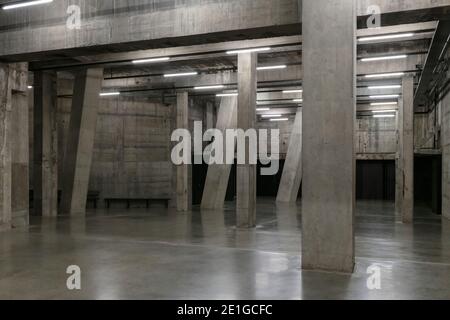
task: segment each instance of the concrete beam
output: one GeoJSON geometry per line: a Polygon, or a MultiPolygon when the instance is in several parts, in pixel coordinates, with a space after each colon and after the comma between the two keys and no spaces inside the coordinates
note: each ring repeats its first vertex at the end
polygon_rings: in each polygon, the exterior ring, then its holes
{"type": "Polygon", "coordinates": [[[290,139],[288,151],[280,184],[277,197],[277,202],[282,203],[288,203],[295,204],[297,200],[302,178],[302,112],[303,114],[302,108],[298,108],[293,127],[290,139]]]}
{"type": "Polygon", "coordinates": [[[302,264],[304,269],[322,270],[352,273],[354,266],[354,225],[355,179],[354,133],[356,109],[356,65],[356,19],[355,15],[356,1],[352,0],[346,1],[317,0],[303,2],[303,64],[304,68],[303,153],[302,244],[302,264]],[[339,56],[340,60],[332,58],[339,56]]]}
{"type": "MultiPolygon", "coordinates": [[[[257,85],[257,53],[241,53],[238,57],[238,90],[239,94],[238,98],[237,117],[238,129],[242,129],[244,132],[250,129],[255,129],[256,113],[257,85]]],[[[248,142],[246,142],[245,151],[245,164],[237,164],[237,227],[242,228],[251,228],[256,226],[256,165],[250,163],[250,156],[253,152],[257,153],[257,150],[253,150],[248,142]]]]}
{"type": "Polygon", "coordinates": [[[58,160],[57,125],[57,102],[56,73],[47,71],[39,71],[34,73],[34,171],[34,214],[40,216],[53,217],[57,216],[58,210],[58,160]]]}
{"type": "MultiPolygon", "coordinates": [[[[219,209],[223,208],[229,181],[230,172],[231,172],[232,165],[226,164],[221,165],[217,164],[209,165],[202,199],[201,208],[206,210],[213,209],[219,209]]],[[[220,130],[225,136],[225,129],[237,129],[237,97],[225,97],[221,98],[221,102],[217,118],[217,122],[216,129],[220,130]]],[[[226,150],[224,150],[224,157],[226,157],[226,150]]]]}
{"type": "Polygon", "coordinates": [[[63,171],[62,188],[62,195],[61,210],[62,214],[79,215],[85,215],[91,165],[92,161],[94,141],[95,135],[100,92],[103,79],[103,69],[87,69],[77,73],[74,84],[74,90],[70,120],[68,138],[65,154],[63,171]]]}

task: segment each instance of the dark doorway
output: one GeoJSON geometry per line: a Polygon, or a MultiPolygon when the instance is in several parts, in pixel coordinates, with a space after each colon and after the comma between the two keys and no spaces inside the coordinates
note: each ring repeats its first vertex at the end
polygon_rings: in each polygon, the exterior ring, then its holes
{"type": "Polygon", "coordinates": [[[380,200],[395,201],[395,160],[358,160],[356,166],[357,175],[356,180],[356,199],[361,200],[380,200]]]}
{"type": "Polygon", "coordinates": [[[437,214],[441,214],[442,181],[441,183],[442,171],[442,157],[439,155],[420,155],[415,157],[414,170],[414,198],[416,203],[424,205],[432,209],[433,212],[437,214]]]}

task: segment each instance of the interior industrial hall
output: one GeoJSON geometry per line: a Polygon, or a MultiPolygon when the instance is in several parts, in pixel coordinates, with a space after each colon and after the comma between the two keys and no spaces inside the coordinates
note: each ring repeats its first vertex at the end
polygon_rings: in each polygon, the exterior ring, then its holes
{"type": "Polygon", "coordinates": [[[450,0],[126,0],[104,1],[82,0],[0,0],[0,299],[175,300],[450,299],[450,0]]]}

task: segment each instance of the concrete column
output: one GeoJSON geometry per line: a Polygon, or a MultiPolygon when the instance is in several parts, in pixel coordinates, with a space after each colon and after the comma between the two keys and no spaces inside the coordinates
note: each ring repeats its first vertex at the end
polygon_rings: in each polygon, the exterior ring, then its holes
{"type": "Polygon", "coordinates": [[[8,65],[0,64],[0,231],[11,228],[11,119],[12,115],[11,108],[11,92],[10,69],[8,65]]]}
{"type": "Polygon", "coordinates": [[[11,97],[12,109],[12,123],[11,127],[12,131],[11,137],[12,175],[11,185],[12,189],[11,194],[12,198],[11,202],[12,210],[12,227],[20,227],[29,225],[29,132],[28,127],[29,123],[28,90],[28,63],[17,63],[10,65],[14,78],[11,97]]]}
{"type": "Polygon", "coordinates": [[[401,97],[398,101],[397,122],[397,143],[396,164],[396,176],[395,199],[395,214],[398,221],[402,221],[403,188],[404,183],[403,178],[403,118],[403,100],[401,97]]]}
{"type": "Polygon", "coordinates": [[[304,269],[322,270],[352,273],[354,268],[354,226],[355,180],[354,130],[356,118],[356,49],[355,36],[356,30],[355,1],[314,0],[316,1],[303,1],[303,62],[304,72],[303,85],[304,89],[303,118],[303,189],[302,212],[302,264],[304,269]]]}
{"type": "Polygon", "coordinates": [[[103,69],[89,69],[81,71],[76,74],[74,85],[72,105],[67,143],[64,160],[62,187],[62,195],[61,212],[64,214],[77,215],[81,215],[85,214],[90,172],[92,159],[100,92],[103,79],[103,69]]]}
{"type": "MultiPolygon", "coordinates": [[[[237,117],[238,128],[246,131],[249,129],[255,129],[257,89],[257,53],[240,53],[238,56],[238,90],[239,94],[238,98],[237,117]]],[[[256,184],[257,166],[250,163],[249,158],[250,152],[250,146],[247,141],[245,149],[246,157],[245,155],[246,164],[237,164],[237,226],[241,228],[251,228],[256,226],[256,184]]]]}
{"type": "MultiPolygon", "coordinates": [[[[230,164],[214,164],[209,165],[202,198],[201,209],[219,209],[223,208],[229,181],[229,178],[232,167],[230,164]]],[[[220,108],[218,113],[216,129],[220,130],[225,138],[225,129],[236,129],[237,125],[237,97],[222,97],[220,108]]],[[[226,158],[226,150],[224,150],[224,158],[226,158]]]]}
{"type": "Polygon", "coordinates": [[[277,198],[277,202],[282,203],[288,203],[295,204],[297,200],[302,177],[302,110],[300,107],[297,112],[290,139],[288,151],[278,192],[277,198]]]}
{"type": "Polygon", "coordinates": [[[34,177],[33,181],[34,185],[34,215],[53,217],[57,216],[58,200],[58,183],[57,160],[58,156],[57,145],[57,102],[56,73],[39,71],[34,73],[34,177]]]}
{"type": "MultiPolygon", "coordinates": [[[[191,189],[190,181],[191,169],[192,171],[191,165],[183,164],[176,167],[176,171],[177,205],[177,211],[182,212],[186,212],[190,210],[192,206],[191,189]]],[[[177,92],[177,110],[176,125],[177,129],[189,129],[189,101],[187,92],[177,92]]]]}
{"type": "Polygon", "coordinates": [[[207,103],[206,101],[206,130],[214,128],[214,105],[212,102],[208,101],[207,103]]]}
{"type": "Polygon", "coordinates": [[[402,114],[402,121],[403,127],[400,133],[403,135],[402,140],[402,153],[401,153],[403,164],[403,196],[401,208],[402,215],[401,215],[403,223],[410,223],[413,221],[414,199],[414,81],[413,77],[409,76],[403,78],[402,82],[403,88],[402,101],[403,99],[402,114]]]}

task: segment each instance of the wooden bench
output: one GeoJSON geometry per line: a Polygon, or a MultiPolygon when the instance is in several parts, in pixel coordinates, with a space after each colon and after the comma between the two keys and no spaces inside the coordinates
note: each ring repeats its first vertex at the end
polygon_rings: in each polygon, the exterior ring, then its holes
{"type": "Polygon", "coordinates": [[[149,208],[151,202],[164,202],[167,209],[169,205],[170,198],[158,197],[160,198],[130,198],[120,197],[116,197],[114,198],[105,198],[104,201],[105,199],[106,208],[110,209],[110,204],[113,202],[126,202],[128,210],[131,206],[131,202],[145,202],[146,204],[146,208],[149,208]]]}

